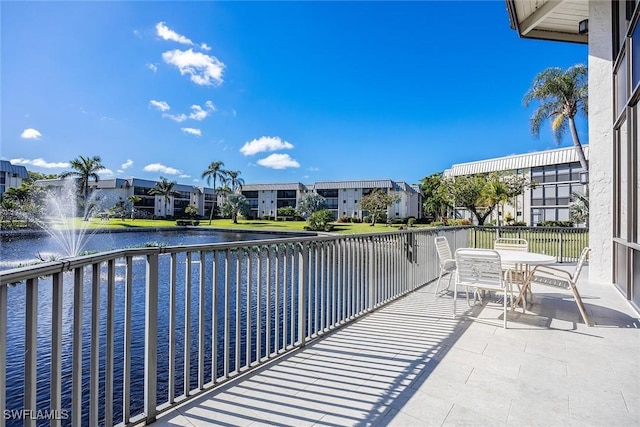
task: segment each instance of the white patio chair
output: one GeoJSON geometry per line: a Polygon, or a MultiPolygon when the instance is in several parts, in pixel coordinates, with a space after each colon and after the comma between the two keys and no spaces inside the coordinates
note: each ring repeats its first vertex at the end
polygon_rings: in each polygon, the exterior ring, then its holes
{"type": "MultiPolygon", "coordinates": [[[[497,238],[494,242],[494,250],[508,250],[528,252],[529,250],[529,245],[527,239],[517,238],[497,238]]],[[[503,271],[506,272],[511,270],[511,282],[517,286],[520,292],[528,273],[528,266],[520,266],[507,264],[503,264],[503,271]]],[[[526,307],[527,302],[525,297],[524,303],[526,307]]],[[[530,292],[532,292],[529,289],[530,296],[532,296],[530,292]]]]}
{"type": "Polygon", "coordinates": [[[471,287],[474,292],[474,299],[479,295],[478,290],[487,290],[502,294],[503,298],[503,326],[506,330],[507,324],[507,295],[511,293],[511,286],[510,281],[504,279],[504,275],[500,256],[496,251],[487,249],[472,249],[465,248],[456,250],[455,254],[455,258],[457,265],[456,278],[454,288],[454,317],[457,316],[456,306],[458,287],[464,287],[466,292],[467,301],[469,304],[469,291],[471,287]]]}
{"type": "Polygon", "coordinates": [[[564,289],[570,289],[572,292],[585,325],[590,326],[584,305],[577,288],[577,281],[590,252],[590,248],[586,247],[583,250],[579,258],[575,269],[572,273],[556,267],[542,265],[534,267],[532,271],[528,286],[532,284],[541,285],[564,289]]]}
{"type": "Polygon", "coordinates": [[[494,250],[513,250],[529,252],[529,245],[527,239],[517,238],[497,238],[494,242],[494,250]]]}
{"type": "Polygon", "coordinates": [[[452,255],[447,239],[443,236],[437,236],[434,240],[439,259],[440,269],[438,280],[434,293],[437,297],[439,290],[441,278],[446,274],[450,274],[447,288],[443,291],[446,291],[450,288],[451,280],[456,269],[456,262],[452,255]]]}

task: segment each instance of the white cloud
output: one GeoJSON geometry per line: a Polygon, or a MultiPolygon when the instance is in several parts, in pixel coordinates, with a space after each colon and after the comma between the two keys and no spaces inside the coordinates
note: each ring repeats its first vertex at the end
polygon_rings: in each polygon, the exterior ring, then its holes
{"type": "Polygon", "coordinates": [[[201,47],[202,50],[208,51],[212,50],[210,49],[212,48],[205,43],[201,43],[200,47],[201,47]]]}
{"type": "Polygon", "coordinates": [[[212,101],[208,100],[205,103],[205,107],[211,111],[216,111],[217,109],[215,105],[214,105],[212,101]]]}
{"type": "Polygon", "coordinates": [[[200,180],[196,178],[195,178],[191,181],[198,183],[196,182],[200,182],[200,180]]]}
{"type": "Polygon", "coordinates": [[[37,130],[32,128],[28,128],[23,131],[20,136],[24,139],[38,139],[43,135],[37,130]]]}
{"type": "Polygon", "coordinates": [[[184,36],[175,32],[167,27],[164,22],[159,22],[156,26],[156,31],[158,36],[165,40],[175,41],[182,44],[191,45],[195,44],[191,40],[184,36]]]}
{"type": "Polygon", "coordinates": [[[179,178],[190,178],[190,175],[186,174],[183,174],[179,175],[179,178]]]}
{"type": "Polygon", "coordinates": [[[209,113],[207,111],[203,110],[201,106],[197,105],[192,105],[191,107],[192,111],[189,116],[189,118],[200,121],[207,117],[209,113]]]}
{"type": "Polygon", "coordinates": [[[199,85],[219,85],[223,81],[222,76],[225,65],[214,56],[210,56],[199,52],[194,52],[192,48],[185,51],[177,49],[171,51],[167,51],[162,54],[163,60],[168,64],[176,66],[182,75],[189,74],[192,82],[199,85]]]}
{"type": "Polygon", "coordinates": [[[246,143],[241,147],[240,152],[246,156],[257,154],[257,153],[287,149],[293,149],[294,145],[286,141],[282,141],[279,137],[270,137],[264,136],[246,143]]]}
{"type": "Polygon", "coordinates": [[[174,175],[178,175],[182,173],[182,171],[171,167],[166,166],[160,163],[153,163],[148,165],[144,166],[143,171],[150,172],[159,172],[165,174],[174,175]]]}
{"type": "Polygon", "coordinates": [[[156,65],[152,63],[147,63],[146,66],[148,68],[154,72],[157,72],[157,68],[158,69],[156,65]]]}
{"type": "Polygon", "coordinates": [[[124,170],[120,169],[119,169],[115,172],[122,174],[120,173],[124,173],[124,170]]]}
{"type": "Polygon", "coordinates": [[[310,167],[307,169],[310,171],[317,171],[321,170],[317,167],[312,167],[314,166],[310,167]]]}
{"type": "Polygon", "coordinates": [[[169,104],[165,101],[150,100],[149,104],[157,109],[162,112],[170,110],[170,108],[169,104]]]}
{"type": "Polygon", "coordinates": [[[121,168],[124,169],[126,169],[132,166],[134,162],[130,159],[126,159],[128,160],[122,164],[121,163],[121,168]]]}
{"type": "Polygon", "coordinates": [[[288,154],[274,154],[276,153],[270,155],[265,158],[258,160],[257,163],[262,166],[274,169],[299,168],[300,164],[295,160],[291,158],[288,154]]]}
{"type": "Polygon", "coordinates": [[[185,133],[200,137],[202,135],[202,131],[200,129],[192,128],[181,128],[181,130],[185,133]]]}
{"type": "Polygon", "coordinates": [[[185,114],[175,115],[164,113],[162,116],[162,117],[169,118],[177,122],[182,122],[186,120],[187,118],[187,116],[185,114]]]}
{"type": "Polygon", "coordinates": [[[21,165],[30,165],[43,168],[69,168],[69,162],[48,162],[41,158],[32,159],[16,158],[9,161],[14,164],[21,165]]]}
{"type": "Polygon", "coordinates": [[[96,173],[102,176],[112,176],[114,175],[113,171],[107,168],[105,168],[98,170],[96,173]]]}

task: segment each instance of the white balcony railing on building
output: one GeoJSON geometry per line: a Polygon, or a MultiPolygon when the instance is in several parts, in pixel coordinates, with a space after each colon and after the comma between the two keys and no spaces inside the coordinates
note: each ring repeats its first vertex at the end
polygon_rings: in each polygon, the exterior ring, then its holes
{"type": "MultiPolygon", "coordinates": [[[[349,236],[330,236],[157,248],[126,249],[5,271],[0,274],[0,415],[14,411],[52,411],[51,425],[60,425],[63,417],[75,425],[125,425],[144,420],[151,422],[161,412],[298,347],[437,278],[438,262],[433,241],[435,235],[447,235],[452,248],[470,246],[470,228],[451,228],[349,236]]],[[[24,425],[35,425],[38,421],[27,417],[24,425]]],[[[0,417],[0,427],[6,425],[5,417],[0,417]]]]}

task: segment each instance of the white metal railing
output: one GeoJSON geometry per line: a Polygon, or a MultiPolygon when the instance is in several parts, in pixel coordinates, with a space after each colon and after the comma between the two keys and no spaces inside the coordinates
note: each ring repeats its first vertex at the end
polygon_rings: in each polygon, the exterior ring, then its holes
{"type": "MultiPolygon", "coordinates": [[[[60,425],[65,418],[74,426],[128,424],[141,421],[153,422],[159,413],[308,342],[437,278],[438,264],[433,237],[445,234],[453,248],[469,246],[469,228],[451,228],[346,236],[325,236],[156,248],[124,249],[0,272],[0,413],[24,418],[24,425],[36,425],[33,413],[42,410],[52,416],[51,425],[60,425]]],[[[6,425],[6,418],[0,415],[0,427],[6,425]]]]}

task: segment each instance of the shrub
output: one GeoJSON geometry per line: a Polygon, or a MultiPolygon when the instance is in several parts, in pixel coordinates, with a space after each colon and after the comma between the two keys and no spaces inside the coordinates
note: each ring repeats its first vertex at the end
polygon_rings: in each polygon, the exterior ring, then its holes
{"type": "Polygon", "coordinates": [[[407,221],[407,223],[409,227],[413,227],[414,223],[416,222],[416,218],[414,217],[409,217],[407,221]]]}
{"type": "Polygon", "coordinates": [[[522,221],[515,221],[510,224],[507,225],[509,226],[518,227],[527,226],[526,222],[522,221]]]}
{"type": "Polygon", "coordinates": [[[199,225],[200,221],[198,220],[191,220],[179,219],[177,220],[176,221],[176,225],[179,226],[195,226],[199,225]]]}
{"type": "Polygon", "coordinates": [[[429,225],[433,227],[438,227],[443,226],[443,222],[439,221],[434,221],[429,224],[429,225]]]}
{"type": "Polygon", "coordinates": [[[391,223],[394,225],[399,225],[404,224],[404,219],[400,218],[395,218],[391,220],[391,223]]]}
{"type": "Polygon", "coordinates": [[[369,216],[364,216],[362,220],[365,223],[370,223],[371,221],[371,217],[369,216]]]}
{"type": "Polygon", "coordinates": [[[350,218],[344,215],[338,218],[337,222],[342,223],[348,223],[350,222],[350,218]]]}
{"type": "Polygon", "coordinates": [[[361,219],[358,217],[351,217],[351,222],[354,223],[362,223],[362,219],[361,219]]]}
{"type": "Polygon", "coordinates": [[[307,220],[307,227],[304,228],[314,231],[326,231],[327,225],[334,220],[332,213],[328,209],[324,209],[312,213],[307,220]]]}
{"type": "Polygon", "coordinates": [[[574,227],[574,225],[573,221],[561,221],[547,220],[549,221],[544,221],[538,224],[538,226],[549,227],[574,227]]]}

